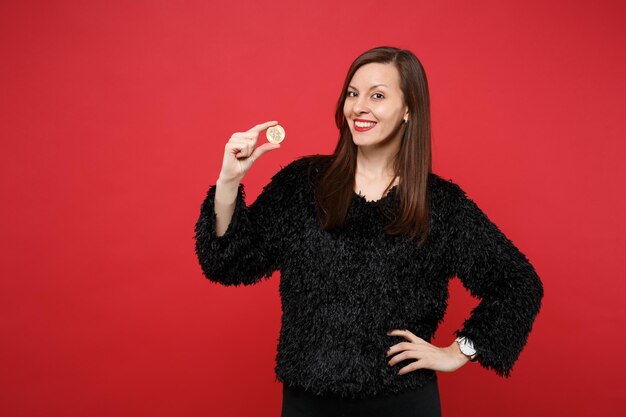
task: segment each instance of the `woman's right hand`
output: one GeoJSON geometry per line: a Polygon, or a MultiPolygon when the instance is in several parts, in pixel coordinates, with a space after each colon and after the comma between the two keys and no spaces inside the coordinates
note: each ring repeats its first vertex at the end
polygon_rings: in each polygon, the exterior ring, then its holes
{"type": "Polygon", "coordinates": [[[247,131],[234,133],[226,144],[221,171],[219,177],[222,181],[231,182],[240,182],[252,165],[260,156],[269,151],[280,148],[280,144],[274,144],[270,142],[266,142],[258,147],[256,145],[260,133],[264,131],[269,127],[277,125],[278,121],[270,121],[261,124],[257,124],[247,131]]]}

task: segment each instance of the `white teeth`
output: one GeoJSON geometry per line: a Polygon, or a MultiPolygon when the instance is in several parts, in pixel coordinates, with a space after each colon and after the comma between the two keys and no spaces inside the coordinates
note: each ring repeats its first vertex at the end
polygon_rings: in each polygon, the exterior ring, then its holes
{"type": "Polygon", "coordinates": [[[375,123],[373,122],[365,122],[355,121],[355,125],[358,127],[370,127],[375,125],[375,123]]]}

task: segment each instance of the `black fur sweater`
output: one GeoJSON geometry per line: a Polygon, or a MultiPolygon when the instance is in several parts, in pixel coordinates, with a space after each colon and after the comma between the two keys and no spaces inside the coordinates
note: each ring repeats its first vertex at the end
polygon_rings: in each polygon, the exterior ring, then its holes
{"type": "Polygon", "coordinates": [[[422,249],[411,241],[385,234],[380,206],[396,200],[396,185],[381,200],[369,201],[355,192],[344,229],[340,234],[323,232],[316,219],[312,185],[305,173],[311,157],[305,156],[295,160],[277,172],[250,206],[245,203],[244,183],[240,183],[233,217],[224,235],[216,237],[214,207],[215,185],[211,186],[200,208],[200,215],[195,227],[196,252],[204,275],[210,280],[225,285],[252,285],[280,270],[280,291],[282,315],[275,370],[277,380],[288,385],[298,385],[318,394],[333,393],[352,398],[399,393],[421,387],[436,372],[425,368],[398,376],[397,371],[414,360],[406,360],[389,367],[386,352],[393,345],[406,339],[385,334],[394,328],[407,329],[429,342],[443,319],[447,307],[449,279],[457,276],[479,303],[455,335],[469,337],[478,352],[478,363],[507,378],[526,343],[543,297],[543,285],[530,262],[465,193],[457,184],[431,173],[428,181],[431,208],[430,235],[422,249]]]}

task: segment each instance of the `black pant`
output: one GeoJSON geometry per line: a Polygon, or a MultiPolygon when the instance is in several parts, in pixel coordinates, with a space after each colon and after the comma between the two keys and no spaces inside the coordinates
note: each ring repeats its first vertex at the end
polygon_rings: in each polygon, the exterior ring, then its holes
{"type": "Polygon", "coordinates": [[[395,417],[441,417],[441,410],[437,378],[436,374],[421,389],[391,396],[360,399],[341,398],[337,395],[326,395],[320,396],[304,390],[302,387],[294,387],[283,384],[283,397],[281,417],[395,417]]]}

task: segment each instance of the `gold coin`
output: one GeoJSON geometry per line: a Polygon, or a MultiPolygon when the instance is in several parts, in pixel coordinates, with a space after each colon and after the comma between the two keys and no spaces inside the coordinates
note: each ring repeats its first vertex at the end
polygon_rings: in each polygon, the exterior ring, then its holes
{"type": "Polygon", "coordinates": [[[285,131],[283,127],[279,125],[274,125],[276,126],[269,127],[266,131],[266,136],[269,142],[276,144],[282,142],[285,137],[285,131]]]}

